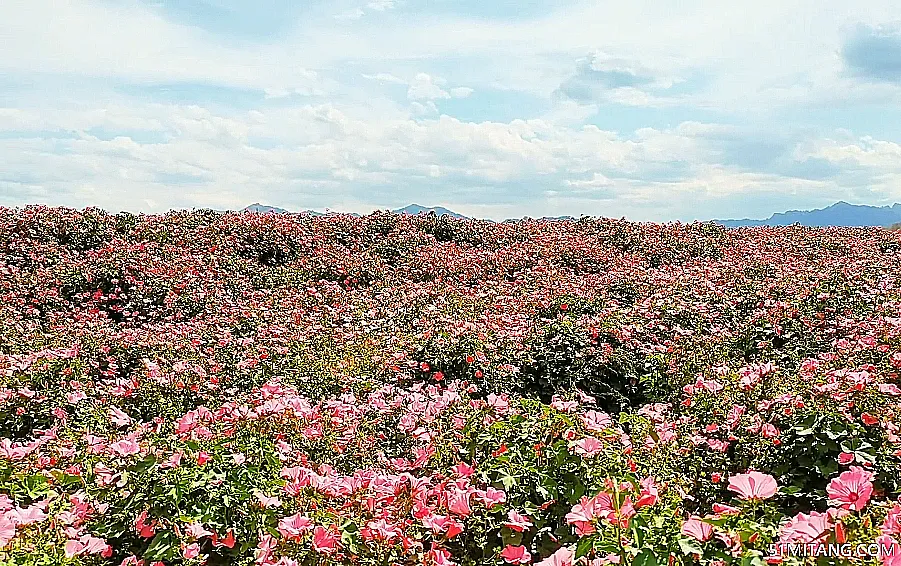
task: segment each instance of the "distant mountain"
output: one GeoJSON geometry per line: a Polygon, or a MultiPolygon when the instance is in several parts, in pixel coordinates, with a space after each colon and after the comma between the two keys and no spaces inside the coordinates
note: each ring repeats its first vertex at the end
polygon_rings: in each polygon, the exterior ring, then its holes
{"type": "MultiPolygon", "coordinates": [[[[409,214],[413,215],[432,212],[439,216],[446,215],[459,219],[467,219],[467,217],[442,207],[425,207],[416,204],[412,204],[405,207],[393,210],[392,212],[400,214],[409,214]]],[[[255,203],[244,208],[241,212],[253,212],[263,214],[269,213],[280,214],[309,214],[315,216],[331,216],[343,214],[336,212],[319,212],[312,210],[307,210],[300,213],[295,213],[281,208],[255,203]]],[[[352,216],[362,216],[357,213],[346,213],[352,216]]]]}
{"type": "Polygon", "coordinates": [[[843,201],[825,208],[806,211],[795,210],[774,214],[765,220],[742,219],[738,220],[713,220],[727,227],[764,226],[788,226],[796,223],[804,226],[817,227],[837,226],[841,227],[864,226],[874,226],[887,227],[901,221],[901,204],[880,207],[865,205],[853,205],[843,201]]]}
{"type": "Polygon", "coordinates": [[[324,213],[312,210],[308,210],[298,213],[293,212],[280,208],[266,205],[262,205],[258,203],[255,203],[244,208],[241,212],[253,212],[263,214],[269,213],[278,214],[287,214],[291,215],[302,214],[308,214],[314,216],[324,216],[336,213],[324,213]]]}
{"type": "Polygon", "coordinates": [[[417,215],[417,214],[434,212],[438,216],[448,215],[453,218],[461,219],[465,219],[469,218],[465,216],[442,207],[426,207],[416,204],[412,204],[405,207],[393,210],[393,213],[417,215]]]}
{"type": "Polygon", "coordinates": [[[501,222],[504,223],[514,223],[519,222],[526,219],[530,220],[534,220],[547,222],[560,221],[574,221],[578,219],[570,215],[563,215],[561,216],[544,216],[536,219],[528,216],[516,218],[508,218],[501,222]]]}
{"type": "Polygon", "coordinates": [[[254,212],[263,214],[267,213],[286,214],[290,212],[286,210],[281,208],[271,206],[263,205],[259,203],[255,203],[244,208],[242,212],[254,212]]]}

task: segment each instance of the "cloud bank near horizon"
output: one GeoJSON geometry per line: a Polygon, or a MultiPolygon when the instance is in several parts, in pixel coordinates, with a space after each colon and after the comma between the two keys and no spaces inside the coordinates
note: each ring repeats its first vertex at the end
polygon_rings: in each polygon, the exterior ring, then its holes
{"type": "Polygon", "coordinates": [[[729,5],[700,0],[661,10],[657,2],[501,2],[389,0],[290,3],[241,0],[10,0],[0,4],[0,75],[0,206],[30,203],[152,212],[191,207],[239,208],[256,201],[294,210],[323,209],[364,212],[410,204],[441,205],[471,216],[495,217],[590,214],[648,220],[766,217],[774,211],[822,207],[838,201],[882,205],[901,201],[901,7],[888,0],[865,0],[853,6],[834,0],[815,2],[738,1],[729,5]]]}

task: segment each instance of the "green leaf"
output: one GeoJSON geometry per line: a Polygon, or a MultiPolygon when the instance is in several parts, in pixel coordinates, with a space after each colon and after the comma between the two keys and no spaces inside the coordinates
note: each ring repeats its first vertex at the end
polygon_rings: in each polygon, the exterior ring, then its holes
{"type": "Polygon", "coordinates": [[[177,549],[177,544],[174,533],[170,531],[160,531],[153,539],[142,557],[154,560],[170,560],[175,557],[177,549]]]}
{"type": "Polygon", "coordinates": [[[633,566],[657,566],[658,562],[657,558],[653,551],[649,549],[644,549],[636,556],[633,562],[633,566]]]}
{"type": "Polygon", "coordinates": [[[854,454],[858,461],[864,463],[875,464],[876,460],[876,456],[867,452],[855,451],[854,454]]]}
{"type": "Polygon", "coordinates": [[[510,475],[505,475],[501,477],[501,481],[504,487],[509,490],[510,489],[517,484],[516,478],[510,475]]]}
{"type": "Polygon", "coordinates": [[[684,554],[692,554],[703,555],[704,552],[698,541],[694,539],[685,538],[681,538],[677,541],[680,547],[684,554]]]}
{"type": "Polygon", "coordinates": [[[579,558],[588,554],[593,548],[593,537],[582,537],[577,544],[575,558],[579,558]]]}
{"type": "Polygon", "coordinates": [[[141,472],[145,471],[156,464],[157,460],[155,456],[151,454],[147,456],[132,466],[132,470],[136,472],[141,472]]]}

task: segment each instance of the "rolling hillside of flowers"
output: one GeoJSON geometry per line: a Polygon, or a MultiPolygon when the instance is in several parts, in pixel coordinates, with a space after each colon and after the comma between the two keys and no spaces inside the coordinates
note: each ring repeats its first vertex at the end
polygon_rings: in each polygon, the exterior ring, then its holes
{"type": "Polygon", "coordinates": [[[545,565],[901,564],[901,233],[879,229],[725,228],[712,224],[639,224],[613,220],[491,222],[377,213],[361,218],[186,212],[150,216],[33,207],[0,210],[0,564],[44,565],[545,565]],[[799,549],[833,548],[832,555],[798,557],[799,549]],[[867,551],[837,557],[837,548],[867,551]]]}

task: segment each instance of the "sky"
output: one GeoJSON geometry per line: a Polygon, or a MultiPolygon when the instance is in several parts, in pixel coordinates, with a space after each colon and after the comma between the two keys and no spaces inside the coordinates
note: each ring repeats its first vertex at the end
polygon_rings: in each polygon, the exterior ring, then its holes
{"type": "Polygon", "coordinates": [[[509,0],[1,0],[0,5],[0,206],[35,204],[155,213],[188,208],[239,209],[256,202],[290,209],[367,213],[417,203],[484,218],[583,214],[650,221],[762,218],[783,210],[820,208],[840,201],[877,206],[901,202],[901,4],[895,0],[731,0],[536,1],[509,0]]]}

